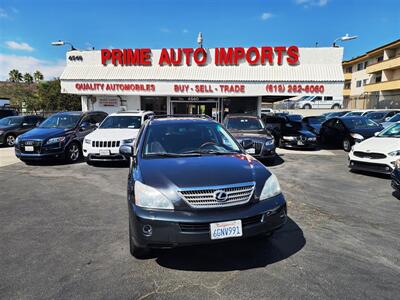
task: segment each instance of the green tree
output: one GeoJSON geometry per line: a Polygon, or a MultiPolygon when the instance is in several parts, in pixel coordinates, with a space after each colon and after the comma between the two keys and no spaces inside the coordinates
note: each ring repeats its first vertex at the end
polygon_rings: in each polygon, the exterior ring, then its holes
{"type": "Polygon", "coordinates": [[[14,69],[9,72],[9,81],[14,82],[18,82],[22,81],[22,74],[16,69],[14,69]]]}
{"type": "Polygon", "coordinates": [[[35,71],[33,75],[34,79],[35,82],[39,82],[43,80],[44,78],[43,74],[39,71],[37,71],[39,70],[35,71]]]}
{"type": "Polygon", "coordinates": [[[59,79],[54,80],[41,82],[38,85],[38,96],[41,102],[44,111],[64,111],[81,110],[81,101],[80,96],[76,95],[66,94],[61,94],[61,85],[59,79]]]}
{"type": "Polygon", "coordinates": [[[31,74],[30,73],[26,73],[23,75],[23,79],[25,83],[33,83],[33,78],[31,74]]]}

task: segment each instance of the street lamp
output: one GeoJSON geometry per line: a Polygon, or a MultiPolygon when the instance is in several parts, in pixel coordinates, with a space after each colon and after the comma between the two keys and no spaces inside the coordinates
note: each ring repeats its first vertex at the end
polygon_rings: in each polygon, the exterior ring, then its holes
{"type": "Polygon", "coordinates": [[[337,47],[336,44],[336,42],[340,41],[344,42],[355,39],[359,36],[349,36],[349,35],[347,32],[346,35],[338,38],[334,40],[333,45],[331,46],[336,47],[337,47]]]}
{"type": "Polygon", "coordinates": [[[59,41],[52,42],[51,45],[54,46],[59,46],[70,45],[71,47],[70,51],[78,50],[69,42],[58,40],[59,41]]]}
{"type": "Polygon", "coordinates": [[[197,42],[201,49],[202,47],[203,49],[203,37],[201,32],[200,31],[197,38],[197,42]]]}

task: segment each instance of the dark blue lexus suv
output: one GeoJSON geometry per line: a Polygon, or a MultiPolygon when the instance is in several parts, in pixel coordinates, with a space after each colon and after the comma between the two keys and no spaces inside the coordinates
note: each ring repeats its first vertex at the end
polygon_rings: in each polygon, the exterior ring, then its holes
{"type": "Polygon", "coordinates": [[[25,162],[29,162],[33,160],[41,160],[51,158],[59,158],[64,159],[69,162],[74,162],[79,160],[81,156],[82,142],[85,136],[97,128],[96,124],[101,123],[108,114],[100,111],[92,111],[90,112],[62,112],[54,114],[49,117],[37,127],[17,137],[15,144],[15,153],[18,158],[25,162]]]}
{"type": "Polygon", "coordinates": [[[139,133],[134,146],[124,145],[120,147],[120,153],[131,158],[128,182],[129,230],[130,251],[133,256],[140,257],[146,256],[151,248],[169,248],[181,245],[189,245],[214,242],[224,239],[246,238],[252,236],[271,233],[286,222],[286,203],[277,179],[264,165],[246,153],[242,146],[234,139],[222,125],[210,119],[190,117],[155,117],[145,122],[139,133]]]}

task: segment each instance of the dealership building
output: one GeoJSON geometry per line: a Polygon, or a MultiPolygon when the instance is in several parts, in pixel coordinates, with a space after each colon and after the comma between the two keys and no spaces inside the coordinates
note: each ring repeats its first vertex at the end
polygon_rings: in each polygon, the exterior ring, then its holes
{"type": "Polygon", "coordinates": [[[151,110],[159,114],[208,114],[220,122],[227,113],[239,113],[260,114],[263,103],[269,103],[296,96],[316,95],[342,97],[344,79],[342,67],[343,48],[334,47],[320,48],[299,48],[295,46],[282,46],[276,47],[264,46],[260,47],[209,48],[147,49],[108,49],[84,51],[73,50],[66,53],[67,66],[61,76],[61,93],[80,94],[83,110],[101,110],[109,113],[122,110],[151,110]]]}

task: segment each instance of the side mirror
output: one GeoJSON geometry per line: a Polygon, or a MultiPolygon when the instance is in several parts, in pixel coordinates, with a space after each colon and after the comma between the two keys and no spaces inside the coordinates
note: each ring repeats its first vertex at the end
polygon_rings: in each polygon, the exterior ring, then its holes
{"type": "Polygon", "coordinates": [[[390,117],[388,117],[384,119],[386,120],[384,121],[388,122],[390,119],[390,117]]]}
{"type": "Polygon", "coordinates": [[[246,150],[252,148],[254,143],[253,142],[252,140],[243,140],[241,143],[242,147],[246,150]]]}
{"type": "Polygon", "coordinates": [[[376,132],[375,131],[374,136],[378,136],[380,132],[376,132]]]}
{"type": "Polygon", "coordinates": [[[119,147],[119,153],[125,157],[128,158],[128,157],[132,157],[134,156],[133,151],[133,147],[129,145],[124,144],[119,147]]]}
{"type": "Polygon", "coordinates": [[[100,123],[96,123],[95,126],[98,128],[100,125],[100,123]]]}
{"type": "Polygon", "coordinates": [[[22,122],[22,127],[28,127],[30,125],[28,123],[24,122],[23,124],[22,122]]]}
{"type": "Polygon", "coordinates": [[[90,128],[90,124],[87,122],[82,122],[79,127],[80,132],[81,131],[85,131],[89,129],[90,128]]]}

